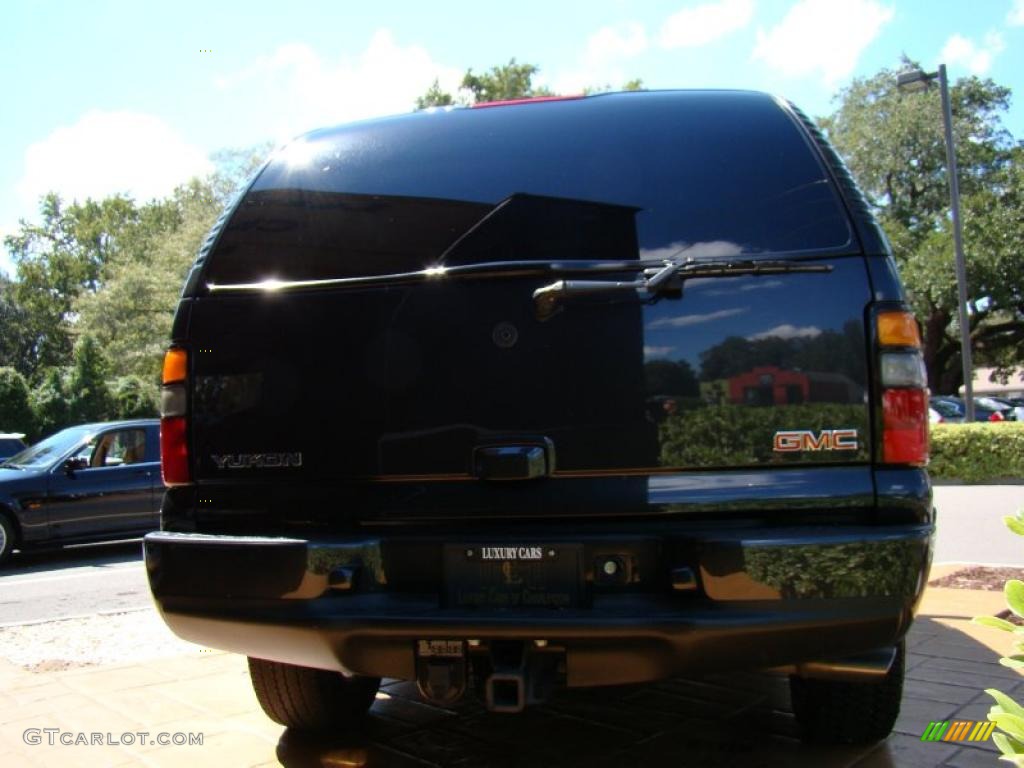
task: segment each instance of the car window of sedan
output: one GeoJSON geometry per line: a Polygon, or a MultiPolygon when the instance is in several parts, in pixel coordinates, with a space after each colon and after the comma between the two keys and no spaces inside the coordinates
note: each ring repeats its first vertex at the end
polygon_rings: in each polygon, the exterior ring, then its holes
{"type": "Polygon", "coordinates": [[[100,468],[120,466],[142,462],[145,458],[145,445],[146,437],[144,429],[125,429],[112,431],[95,436],[76,453],[74,458],[87,459],[89,468],[100,468]]]}

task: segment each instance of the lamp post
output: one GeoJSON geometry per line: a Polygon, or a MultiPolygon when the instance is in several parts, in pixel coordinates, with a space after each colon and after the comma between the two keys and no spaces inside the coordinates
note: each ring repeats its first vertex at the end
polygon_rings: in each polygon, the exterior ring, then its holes
{"type": "Polygon", "coordinates": [[[960,215],[958,177],[958,171],[952,131],[952,118],[945,64],[940,64],[936,73],[926,73],[919,68],[898,74],[897,83],[899,89],[909,92],[925,91],[934,79],[938,79],[942,103],[952,219],[954,235],[955,261],[957,274],[958,304],[966,415],[967,422],[974,422],[973,373],[967,306],[967,282],[960,215]]]}

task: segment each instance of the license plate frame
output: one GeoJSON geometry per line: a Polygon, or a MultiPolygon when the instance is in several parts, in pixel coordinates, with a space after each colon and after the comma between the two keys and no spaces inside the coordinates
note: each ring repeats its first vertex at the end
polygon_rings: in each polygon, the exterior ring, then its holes
{"type": "Polygon", "coordinates": [[[471,542],[446,544],[443,549],[445,603],[447,607],[502,610],[563,609],[583,607],[585,596],[582,562],[583,546],[575,543],[514,542],[510,543],[471,542]]]}

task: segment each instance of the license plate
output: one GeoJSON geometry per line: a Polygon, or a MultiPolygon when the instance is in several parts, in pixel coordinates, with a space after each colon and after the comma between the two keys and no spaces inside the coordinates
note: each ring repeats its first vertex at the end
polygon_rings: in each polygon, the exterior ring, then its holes
{"type": "Polygon", "coordinates": [[[581,599],[581,545],[564,544],[548,545],[488,542],[481,544],[446,545],[444,549],[445,579],[447,590],[447,604],[451,607],[533,608],[566,608],[579,606],[581,599]]]}

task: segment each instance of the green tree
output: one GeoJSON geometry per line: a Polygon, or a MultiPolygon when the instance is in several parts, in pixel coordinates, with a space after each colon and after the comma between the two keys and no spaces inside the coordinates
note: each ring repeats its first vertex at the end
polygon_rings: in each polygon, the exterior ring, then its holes
{"type": "Polygon", "coordinates": [[[155,384],[149,384],[137,376],[127,376],[117,379],[113,388],[114,416],[119,419],[149,418],[158,415],[158,408],[156,400],[157,389],[155,384]]]}
{"type": "Polygon", "coordinates": [[[32,434],[34,430],[34,420],[32,411],[29,404],[29,391],[25,379],[20,372],[10,367],[0,367],[0,432],[20,432],[28,434],[32,434]]]}
{"type": "Polygon", "coordinates": [[[663,395],[669,395],[681,397],[698,397],[700,393],[699,384],[691,366],[685,359],[675,362],[667,360],[653,360],[644,364],[646,389],[648,396],[663,395]]]}
{"type": "MultiPolygon", "coordinates": [[[[957,296],[949,208],[949,191],[939,95],[935,89],[911,95],[896,90],[896,70],[884,69],[871,77],[856,79],[838,95],[839,109],[820,122],[867,196],[890,240],[912,303],[922,325],[930,387],[936,392],[953,393],[962,383],[957,316],[957,296]]],[[[1019,276],[1024,272],[1024,185],[1024,153],[1001,124],[1010,99],[1010,90],[987,79],[969,77],[958,80],[951,88],[954,136],[959,166],[968,278],[972,346],[981,362],[1009,365],[1024,359],[1024,303],[1019,276]]],[[[898,69],[917,65],[905,58],[898,69]]]]}
{"type": "Polygon", "coordinates": [[[113,414],[113,400],[106,382],[108,365],[104,355],[95,337],[86,334],[75,344],[73,364],[70,371],[67,384],[69,414],[74,423],[84,423],[109,419],[113,414]]]}
{"type": "Polygon", "coordinates": [[[25,330],[33,356],[19,367],[25,374],[31,374],[41,367],[68,365],[73,349],[74,303],[80,295],[95,292],[103,282],[106,269],[119,255],[133,253],[137,259],[146,252],[151,238],[157,231],[173,223],[173,212],[157,202],[140,209],[128,198],[117,195],[102,200],[66,205],[56,193],[49,193],[42,198],[40,205],[41,223],[19,222],[19,231],[4,240],[16,266],[15,299],[24,315],[25,330]]]}
{"type": "Polygon", "coordinates": [[[23,374],[38,380],[38,372],[50,367],[65,367],[71,363],[74,340],[85,333],[95,335],[114,362],[113,374],[153,375],[155,347],[162,347],[184,275],[206,233],[218,214],[263,162],[269,152],[268,144],[247,150],[229,150],[215,154],[216,171],[210,177],[181,185],[168,197],[139,206],[122,195],[66,205],[56,193],[45,194],[40,203],[40,223],[20,222],[18,231],[4,240],[16,266],[17,279],[8,286],[0,284],[0,320],[15,319],[0,345],[0,364],[14,364],[23,374]]]}
{"type": "MultiPolygon", "coordinates": [[[[639,78],[635,78],[625,82],[618,90],[624,92],[637,91],[644,90],[643,80],[639,78]]],[[[583,91],[584,95],[592,95],[602,93],[611,92],[615,89],[608,83],[600,86],[586,86],[583,91]]]]}
{"type": "Polygon", "coordinates": [[[416,99],[416,108],[421,109],[438,106],[449,106],[455,104],[455,99],[451,94],[442,90],[439,83],[439,79],[435,78],[432,84],[424,94],[416,99]]]}
{"type": "Polygon", "coordinates": [[[112,377],[137,376],[154,383],[160,371],[160,362],[169,338],[171,323],[183,283],[198,250],[221,209],[221,197],[212,183],[194,180],[177,188],[165,204],[176,212],[174,228],[162,231],[159,238],[154,237],[144,259],[134,258],[127,254],[107,266],[105,283],[97,291],[82,293],[73,305],[78,318],[75,333],[95,337],[110,362],[109,372],[112,377]]]}
{"type": "Polygon", "coordinates": [[[62,371],[51,367],[42,374],[40,383],[33,391],[30,397],[30,404],[34,415],[35,425],[35,437],[40,438],[48,436],[72,424],[67,394],[62,371]]]}
{"type": "Polygon", "coordinates": [[[551,91],[545,87],[533,87],[533,78],[540,70],[538,66],[525,63],[519,64],[513,56],[507,64],[492,67],[489,72],[478,75],[473,73],[472,69],[467,70],[460,86],[471,93],[473,102],[478,103],[552,95],[551,91]]]}
{"type": "Polygon", "coordinates": [[[420,109],[430,106],[443,106],[459,103],[479,103],[553,95],[547,87],[533,85],[533,78],[540,70],[538,66],[526,63],[519,64],[513,56],[507,64],[492,67],[489,71],[479,74],[474,73],[471,68],[466,70],[460,85],[461,94],[458,99],[450,93],[443,91],[436,79],[424,94],[416,99],[416,108],[420,109]]]}
{"type": "Polygon", "coordinates": [[[18,301],[17,284],[0,274],[0,350],[0,366],[13,367],[26,376],[31,374],[35,353],[36,340],[31,331],[28,314],[18,301]]]}

